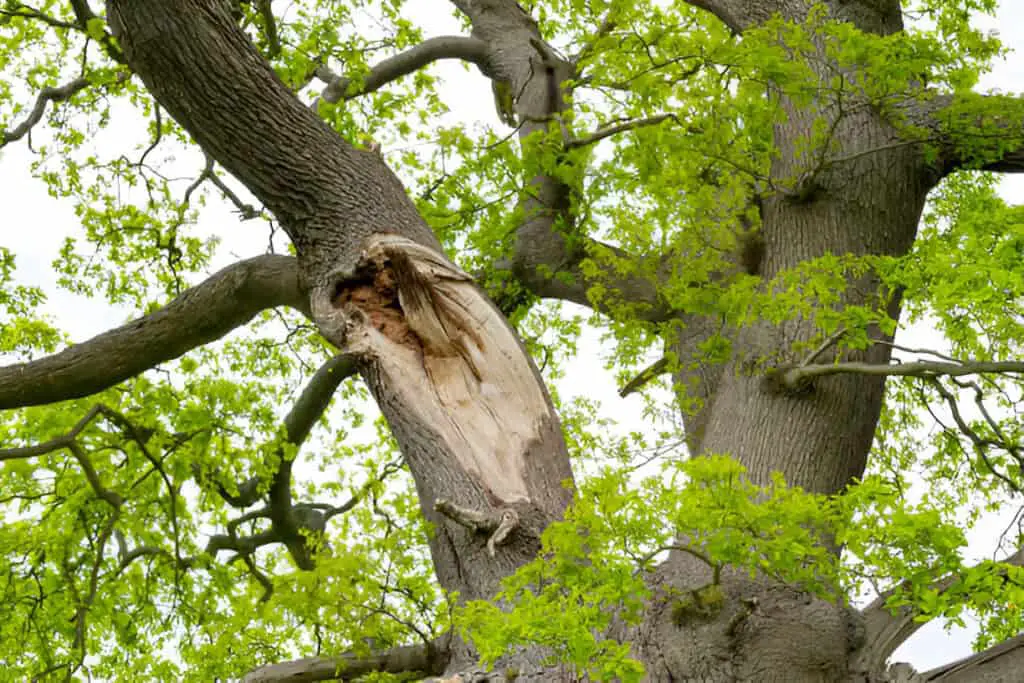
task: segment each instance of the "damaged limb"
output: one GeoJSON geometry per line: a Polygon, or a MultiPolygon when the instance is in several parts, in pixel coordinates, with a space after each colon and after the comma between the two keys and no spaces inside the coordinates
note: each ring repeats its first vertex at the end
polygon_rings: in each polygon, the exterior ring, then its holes
{"type": "Polygon", "coordinates": [[[494,557],[496,553],[496,546],[500,545],[519,525],[519,515],[511,506],[498,511],[485,513],[480,511],[458,506],[444,499],[438,499],[434,505],[435,510],[474,533],[485,533],[490,534],[486,543],[489,554],[494,557]]]}

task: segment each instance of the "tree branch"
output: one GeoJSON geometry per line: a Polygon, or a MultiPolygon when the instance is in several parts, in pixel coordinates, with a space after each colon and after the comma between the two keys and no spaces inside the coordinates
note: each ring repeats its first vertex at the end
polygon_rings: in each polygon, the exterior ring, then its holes
{"type": "MultiPolygon", "coordinates": [[[[284,419],[285,436],[287,443],[297,446],[304,442],[312,428],[324,413],[340,383],[357,372],[355,360],[352,356],[345,354],[338,354],[323,364],[308,382],[297,401],[284,419]]],[[[218,484],[218,493],[224,501],[233,507],[242,508],[251,506],[260,498],[262,478],[256,475],[238,485],[238,494],[232,494],[222,484],[218,484]]],[[[281,486],[288,482],[278,481],[280,469],[285,468],[286,462],[282,458],[281,465],[273,477],[276,485],[281,486]]],[[[280,448],[277,454],[281,458],[280,448]]],[[[290,470],[290,461],[286,467],[290,470]]]]}
{"type": "Polygon", "coordinates": [[[302,683],[327,680],[350,681],[374,672],[397,674],[410,673],[426,676],[439,675],[443,672],[450,655],[450,636],[446,635],[427,643],[397,647],[362,657],[350,653],[334,657],[314,657],[264,666],[250,672],[243,678],[243,683],[302,683]]]}
{"type": "Polygon", "coordinates": [[[685,0],[692,6],[710,13],[720,20],[734,32],[738,33],[754,22],[746,15],[750,12],[745,11],[744,4],[750,5],[755,3],[746,3],[742,0],[685,0]]]}
{"type": "Polygon", "coordinates": [[[1011,681],[1020,676],[1020,672],[1024,669],[1024,633],[975,654],[947,665],[941,666],[921,674],[922,681],[941,683],[998,683],[1002,681],[1011,681]]]}
{"type": "Polygon", "coordinates": [[[247,322],[262,310],[279,306],[289,306],[309,315],[308,302],[300,287],[295,258],[268,255],[245,260],[223,269],[202,283],[186,291],[162,309],[53,355],[29,362],[0,367],[0,409],[46,404],[90,395],[132,377],[161,363],[177,358],[192,349],[215,340],[247,322]]]}
{"type": "MultiPolygon", "coordinates": [[[[887,606],[887,602],[899,589],[895,588],[883,593],[861,611],[865,627],[864,645],[854,659],[852,670],[866,672],[883,670],[891,654],[928,622],[919,620],[920,613],[909,605],[893,609],[887,606]]],[[[960,579],[960,575],[950,575],[940,579],[932,584],[932,588],[940,593],[944,593],[954,586],[960,579]]],[[[1015,566],[1024,566],[1024,548],[1003,560],[1001,564],[1015,566]]]]}
{"type": "Polygon", "coordinates": [[[438,499],[434,505],[434,509],[460,525],[465,527],[474,533],[485,533],[490,534],[486,544],[490,556],[494,557],[496,553],[496,546],[501,544],[519,525],[520,520],[517,512],[510,506],[497,511],[491,511],[485,512],[460,506],[443,499],[438,499]]]}
{"type": "Polygon", "coordinates": [[[317,69],[316,77],[328,84],[320,99],[331,104],[372,92],[397,79],[414,72],[436,61],[444,59],[459,59],[470,62],[482,67],[486,65],[487,45],[479,39],[460,36],[440,36],[427,39],[403,52],[386,59],[376,65],[359,81],[338,75],[326,66],[317,69]]]}
{"type": "Polygon", "coordinates": [[[935,142],[939,149],[939,170],[942,175],[964,168],[1010,173],[1024,173],[1024,98],[1012,95],[970,93],[966,95],[933,94],[926,98],[915,98],[906,103],[901,113],[911,126],[922,128],[929,133],[922,142],[935,142]]]}
{"type": "MultiPolygon", "coordinates": [[[[268,491],[269,505],[268,515],[274,531],[278,534],[300,569],[312,570],[315,566],[306,537],[301,531],[322,531],[327,521],[321,512],[317,520],[318,530],[311,524],[301,524],[292,503],[291,488],[291,475],[293,459],[286,456],[283,446],[276,449],[279,464],[268,491]]],[[[285,438],[288,445],[298,446],[304,442],[312,428],[327,408],[335,391],[342,381],[356,373],[356,361],[351,355],[339,354],[323,365],[312,378],[285,419],[285,438]]],[[[310,513],[318,513],[310,508],[310,513]]]]}
{"type": "Polygon", "coordinates": [[[34,107],[24,121],[9,131],[0,131],[0,148],[12,142],[19,140],[29,133],[35,125],[39,123],[45,113],[47,104],[51,102],[57,103],[65,101],[90,85],[90,81],[85,77],[79,77],[59,87],[46,87],[39,92],[34,107]]]}
{"type": "Polygon", "coordinates": [[[77,30],[79,28],[77,24],[64,21],[43,12],[37,9],[21,3],[13,3],[13,9],[0,9],[0,16],[19,17],[38,20],[54,28],[77,30]]]}
{"type": "Polygon", "coordinates": [[[963,361],[955,362],[916,361],[891,364],[875,364],[860,362],[848,362],[832,364],[815,364],[778,368],[771,373],[770,378],[788,390],[798,390],[817,377],[841,374],[857,374],[879,376],[905,376],[922,377],[959,376],[990,373],[1024,373],[1024,361],[963,361]]]}
{"type": "Polygon", "coordinates": [[[350,145],[294,95],[231,16],[229,4],[215,0],[107,0],[108,19],[128,61],[157,102],[189,133],[200,147],[240,181],[274,215],[296,249],[306,287],[329,293],[342,274],[352,274],[364,244],[373,234],[397,233],[443,254],[442,246],[407,194],[400,181],[380,156],[350,145]]]}
{"type": "Polygon", "coordinates": [[[572,139],[565,144],[568,149],[573,149],[585,147],[620,133],[644,127],[657,125],[667,120],[672,120],[679,124],[679,118],[674,113],[664,113],[648,117],[603,126],[596,131],[582,138],[572,139]]]}
{"type": "Polygon", "coordinates": [[[644,386],[669,370],[669,358],[663,357],[639,372],[636,376],[620,389],[619,396],[624,398],[639,390],[644,386]]]}

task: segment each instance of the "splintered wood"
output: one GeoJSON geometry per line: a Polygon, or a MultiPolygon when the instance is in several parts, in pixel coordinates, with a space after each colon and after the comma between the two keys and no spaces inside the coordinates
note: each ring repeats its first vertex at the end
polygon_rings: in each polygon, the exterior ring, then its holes
{"type": "Polygon", "coordinates": [[[343,286],[334,300],[334,307],[347,318],[345,349],[372,361],[377,382],[392,398],[386,403],[403,406],[403,422],[414,422],[417,429],[430,431],[446,445],[445,449],[501,503],[529,502],[523,455],[543,425],[556,420],[524,351],[498,312],[467,275],[434,251],[402,237],[381,234],[373,237],[367,245],[357,280],[343,286]]]}

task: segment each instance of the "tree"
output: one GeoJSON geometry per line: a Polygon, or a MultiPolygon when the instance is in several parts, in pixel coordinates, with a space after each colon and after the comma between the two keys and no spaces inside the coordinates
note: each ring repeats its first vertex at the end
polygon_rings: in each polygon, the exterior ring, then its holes
{"type": "Polygon", "coordinates": [[[994,196],[993,174],[1024,170],[1024,105],[1018,97],[971,90],[1001,44],[970,25],[970,12],[994,10],[991,0],[676,1],[672,2],[451,0],[466,33],[424,39],[396,2],[108,1],[105,16],[81,0],[5,1],[0,12],[5,80],[32,89],[0,88],[2,146],[50,134],[32,171],[75,205],[83,230],[57,257],[62,287],[131,307],[142,317],[76,345],[34,312],[42,292],[13,282],[13,254],[3,251],[3,351],[24,356],[0,369],[3,631],[0,660],[14,678],[161,680],[323,680],[385,674],[460,675],[462,680],[1006,681],[1021,664],[1022,554],[969,565],[960,522],[1021,492],[1021,371],[1024,213],[994,196]],[[626,393],[640,392],[659,411],[665,382],[682,425],[659,440],[604,435],[584,403],[554,402],[532,356],[544,357],[549,380],[580,322],[549,301],[583,304],[609,333],[626,393]],[[217,249],[194,225],[207,192],[287,236],[292,252],[243,259],[198,282],[217,249]],[[969,609],[987,618],[979,655],[918,677],[887,659],[922,623],[969,609]],[[506,131],[443,125],[431,64],[460,59],[490,79],[506,131]],[[914,361],[892,359],[901,315],[935,317],[950,352],[904,350],[914,361]],[[141,148],[89,147],[89,137],[140,113],[150,120],[141,148]],[[647,479],[631,475],[635,459],[683,434],[687,453],[647,479]],[[356,442],[364,384],[384,417],[370,446],[356,442]],[[176,181],[183,146],[205,155],[200,175],[176,181]],[[940,427],[932,444],[915,429],[925,408],[940,427]],[[878,594],[865,609],[853,605],[866,583],[878,594]],[[927,491],[915,496],[910,473],[922,471],[927,491]],[[326,87],[311,107],[302,100],[321,82],[326,87]],[[249,334],[205,347],[244,326],[249,334]],[[662,359],[640,371],[650,348],[662,359]]]}

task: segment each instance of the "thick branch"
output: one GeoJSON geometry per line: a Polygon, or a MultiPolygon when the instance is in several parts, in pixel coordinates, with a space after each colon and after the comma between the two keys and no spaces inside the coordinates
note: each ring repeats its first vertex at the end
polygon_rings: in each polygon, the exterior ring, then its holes
{"type": "Polygon", "coordinates": [[[749,5],[755,3],[746,3],[742,0],[685,0],[688,4],[699,9],[709,12],[721,21],[733,31],[739,33],[753,22],[744,4],[749,5]]]}
{"type": "Polygon", "coordinates": [[[1024,668],[1024,633],[985,650],[950,664],[942,666],[921,674],[923,681],[939,683],[995,683],[1018,680],[1024,668]]]}
{"type": "Polygon", "coordinates": [[[315,657],[264,666],[250,672],[243,678],[243,683],[300,683],[331,680],[350,681],[374,672],[397,674],[412,673],[424,676],[439,675],[443,672],[449,656],[449,636],[444,636],[429,643],[395,647],[389,650],[361,657],[353,654],[347,654],[336,657],[315,657]]]}
{"type": "Polygon", "coordinates": [[[316,71],[317,77],[328,84],[320,98],[325,102],[334,103],[372,92],[395,80],[412,73],[436,61],[447,59],[460,59],[482,66],[486,65],[487,47],[484,42],[475,38],[456,36],[440,36],[430,38],[407,50],[384,60],[376,65],[360,80],[354,81],[349,78],[338,75],[325,66],[316,71]]]}
{"type": "MultiPolygon", "coordinates": [[[[903,606],[893,610],[885,604],[899,588],[895,588],[882,594],[862,610],[865,627],[864,645],[858,654],[854,663],[854,670],[866,672],[882,670],[891,654],[928,622],[919,620],[920,613],[911,606],[903,606]]],[[[940,579],[932,584],[932,588],[940,593],[944,593],[957,584],[960,579],[959,575],[950,575],[940,579]]],[[[1024,550],[1020,550],[1003,560],[1002,564],[1016,566],[1024,566],[1024,550]]]]}
{"type": "MultiPolygon", "coordinates": [[[[581,265],[588,256],[611,253],[616,260],[634,261],[635,257],[619,249],[592,240],[577,229],[575,190],[558,174],[541,173],[527,179],[528,188],[521,196],[518,209],[525,218],[516,230],[516,236],[510,257],[493,265],[496,271],[510,273],[535,296],[564,300],[590,307],[594,306],[587,292],[596,284],[616,295],[624,303],[637,305],[636,317],[647,320],[665,320],[669,314],[659,298],[655,284],[645,277],[625,275],[598,259],[598,273],[587,275],[581,265]]],[[[546,136],[553,125],[562,131],[562,154],[617,132],[603,129],[588,138],[572,141],[561,118],[567,110],[571,90],[567,84],[576,78],[575,64],[558,56],[557,52],[542,40],[537,24],[515,0],[495,0],[485,3],[453,2],[470,19],[474,36],[480,36],[487,44],[487,75],[511,89],[515,114],[519,122],[518,133],[524,152],[536,148],[529,139],[536,134],[546,136]]]]}
{"type": "Polygon", "coordinates": [[[223,269],[202,283],[188,290],[160,310],[45,358],[0,368],[0,409],[46,404],[86,396],[105,389],[164,362],[177,358],[192,349],[215,340],[247,322],[262,310],[279,306],[288,306],[308,314],[308,303],[299,286],[295,258],[269,255],[246,260],[223,269]]]}
{"type": "Polygon", "coordinates": [[[910,124],[928,131],[927,138],[938,145],[940,162],[939,170],[942,175],[964,168],[1010,173],[1024,172],[1024,98],[1012,95],[972,94],[956,96],[941,94],[909,101],[903,113],[910,124]]]}

